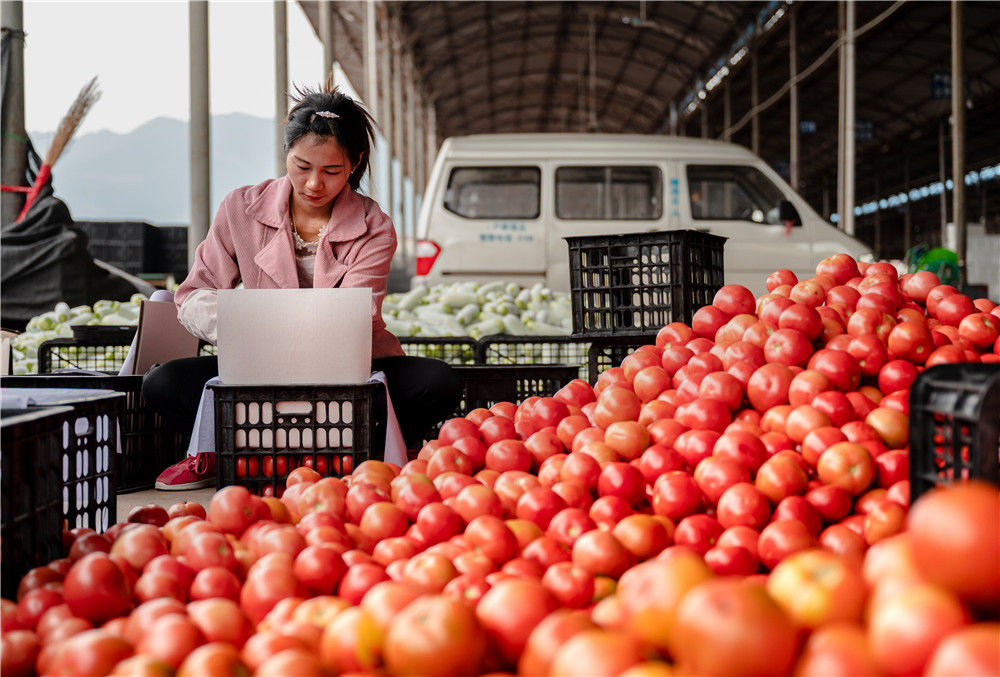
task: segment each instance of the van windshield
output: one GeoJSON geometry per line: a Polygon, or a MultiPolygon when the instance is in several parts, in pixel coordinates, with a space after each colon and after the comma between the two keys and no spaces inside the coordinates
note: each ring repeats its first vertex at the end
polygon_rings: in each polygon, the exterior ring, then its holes
{"type": "Polygon", "coordinates": [[[534,219],[539,216],[540,194],[540,169],[536,167],[459,167],[452,169],[445,195],[444,207],[459,216],[472,219],[477,218],[534,219]]]}
{"type": "Polygon", "coordinates": [[[740,220],[771,224],[781,224],[779,205],[784,198],[783,193],[757,168],[750,166],[728,165],[687,165],[687,177],[692,219],[698,220],[740,220]]]}

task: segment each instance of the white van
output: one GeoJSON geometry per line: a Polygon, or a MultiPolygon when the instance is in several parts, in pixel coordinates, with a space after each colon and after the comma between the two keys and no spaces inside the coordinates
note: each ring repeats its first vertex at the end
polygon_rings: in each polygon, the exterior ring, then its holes
{"type": "Polygon", "coordinates": [[[699,230],[727,237],[724,252],[726,282],[744,285],[761,294],[768,273],[786,267],[802,277],[814,274],[816,263],[834,253],[845,252],[857,258],[872,250],[824,220],[765,162],[744,147],[720,141],[684,137],[569,133],[565,134],[492,134],[448,138],[441,146],[425,192],[417,226],[416,284],[468,280],[504,279],[528,286],[540,281],[557,290],[569,289],[567,236],[687,229],[699,230]]]}

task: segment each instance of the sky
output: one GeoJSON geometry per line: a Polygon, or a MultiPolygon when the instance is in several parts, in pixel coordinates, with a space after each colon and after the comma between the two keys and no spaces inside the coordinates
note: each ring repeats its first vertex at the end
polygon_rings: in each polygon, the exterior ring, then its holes
{"type": "MultiPolygon", "coordinates": [[[[91,109],[77,135],[102,130],[126,133],[154,118],[164,116],[182,120],[189,119],[189,81],[188,0],[111,2],[24,0],[25,58],[25,128],[31,132],[54,131],[83,84],[97,74],[102,97],[91,109]]],[[[210,106],[212,115],[238,112],[265,118],[274,118],[274,7],[271,0],[210,0],[209,9],[210,106]]],[[[316,86],[323,79],[322,46],[297,2],[287,1],[289,82],[316,86]]]]}

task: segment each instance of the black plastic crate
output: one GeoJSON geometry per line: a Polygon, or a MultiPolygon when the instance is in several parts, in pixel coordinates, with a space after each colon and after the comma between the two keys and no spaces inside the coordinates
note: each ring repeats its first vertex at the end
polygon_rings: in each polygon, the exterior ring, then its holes
{"type": "MultiPolygon", "coordinates": [[[[137,330],[137,326],[129,325],[73,327],[75,337],[51,339],[40,344],[38,350],[38,372],[43,375],[66,369],[78,369],[103,372],[110,375],[117,375],[123,365],[137,330]]],[[[217,347],[201,340],[198,355],[217,355],[217,347]]]]}
{"type": "Polygon", "coordinates": [[[94,257],[132,274],[161,271],[152,271],[157,255],[158,236],[156,227],[146,222],[138,221],[82,221],[75,224],[88,235],[88,249],[94,257]]]}
{"type": "Polygon", "coordinates": [[[590,348],[590,341],[571,336],[521,336],[495,335],[480,339],[477,344],[476,363],[487,365],[544,365],[557,364],[578,366],[578,378],[588,379],[588,355],[590,348]]]}
{"type": "Polygon", "coordinates": [[[535,365],[556,364],[577,366],[578,372],[577,377],[594,384],[601,372],[610,367],[620,365],[622,359],[639,346],[655,342],[655,334],[631,334],[605,337],[594,337],[583,340],[578,336],[492,336],[481,339],[477,346],[477,362],[481,364],[535,365]]]}
{"type": "Polygon", "coordinates": [[[694,230],[674,230],[631,234],[567,237],[569,252],[570,291],[573,310],[573,330],[576,335],[593,336],[655,332],[670,322],[681,321],[689,323],[695,310],[709,304],[724,282],[723,251],[726,238],[694,230]]]}
{"type": "Polygon", "coordinates": [[[311,466],[322,474],[336,476],[348,474],[360,463],[371,458],[382,459],[383,450],[374,450],[375,395],[381,383],[368,383],[359,385],[245,386],[212,385],[215,397],[215,418],[218,488],[235,484],[245,486],[253,493],[278,496],[282,495],[288,473],[302,465],[311,466]]]}
{"type": "Polygon", "coordinates": [[[997,485],[1000,448],[1000,364],[959,363],[934,366],[919,374],[910,391],[910,466],[911,500],[938,484],[979,478],[997,485]]]}
{"type": "Polygon", "coordinates": [[[579,376],[577,365],[494,365],[454,366],[453,370],[459,378],[462,388],[462,399],[455,416],[462,416],[477,408],[488,408],[499,402],[519,403],[531,396],[552,396],[563,386],[579,376]]]}
{"type": "Polygon", "coordinates": [[[80,369],[103,372],[109,374],[117,374],[123,364],[137,329],[134,325],[122,326],[96,326],[74,327],[74,338],[61,338],[51,339],[40,344],[38,350],[38,370],[40,374],[50,373],[60,369],[80,369]]]}
{"type": "Polygon", "coordinates": [[[424,357],[439,359],[453,365],[472,364],[476,363],[477,343],[473,338],[451,337],[403,337],[398,339],[404,352],[408,356],[424,357]]]}
{"type": "Polygon", "coordinates": [[[154,269],[148,272],[172,273],[178,280],[186,277],[188,270],[188,228],[184,226],[158,226],[156,230],[158,238],[155,255],[154,269]]]}
{"type": "Polygon", "coordinates": [[[100,376],[77,374],[47,374],[38,376],[22,376],[4,377],[3,386],[23,388],[62,388],[105,389],[123,393],[125,397],[120,423],[121,444],[116,467],[116,489],[119,494],[153,488],[156,476],[168,466],[185,457],[191,430],[177,430],[171,427],[146,404],[141,394],[142,376],[122,376],[114,375],[100,376]]]}
{"type": "Polygon", "coordinates": [[[120,392],[95,394],[81,392],[79,397],[60,395],[56,400],[40,402],[31,408],[44,408],[54,406],[68,406],[72,408],[70,419],[64,424],[60,441],[61,455],[62,507],[64,516],[70,528],[89,527],[101,533],[116,521],[116,499],[115,476],[120,423],[125,398],[120,392]]]}
{"type": "Polygon", "coordinates": [[[618,335],[610,337],[595,338],[590,345],[588,352],[588,380],[593,386],[602,372],[611,367],[620,366],[625,357],[643,345],[655,344],[655,334],[639,334],[637,335],[618,335]]]}
{"type": "Polygon", "coordinates": [[[0,550],[1,585],[5,596],[13,600],[20,579],[28,570],[63,556],[62,539],[63,514],[61,488],[63,427],[72,419],[72,407],[50,407],[44,408],[2,410],[0,423],[0,550]]]}

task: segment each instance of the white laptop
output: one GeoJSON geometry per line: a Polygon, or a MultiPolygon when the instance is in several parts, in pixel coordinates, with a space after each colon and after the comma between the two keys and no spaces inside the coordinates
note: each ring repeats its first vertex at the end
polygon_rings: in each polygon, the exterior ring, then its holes
{"type": "Polygon", "coordinates": [[[370,378],[372,339],[372,294],[369,288],[252,289],[218,290],[218,344],[220,379],[226,385],[331,385],[364,383],[370,378]]]}

